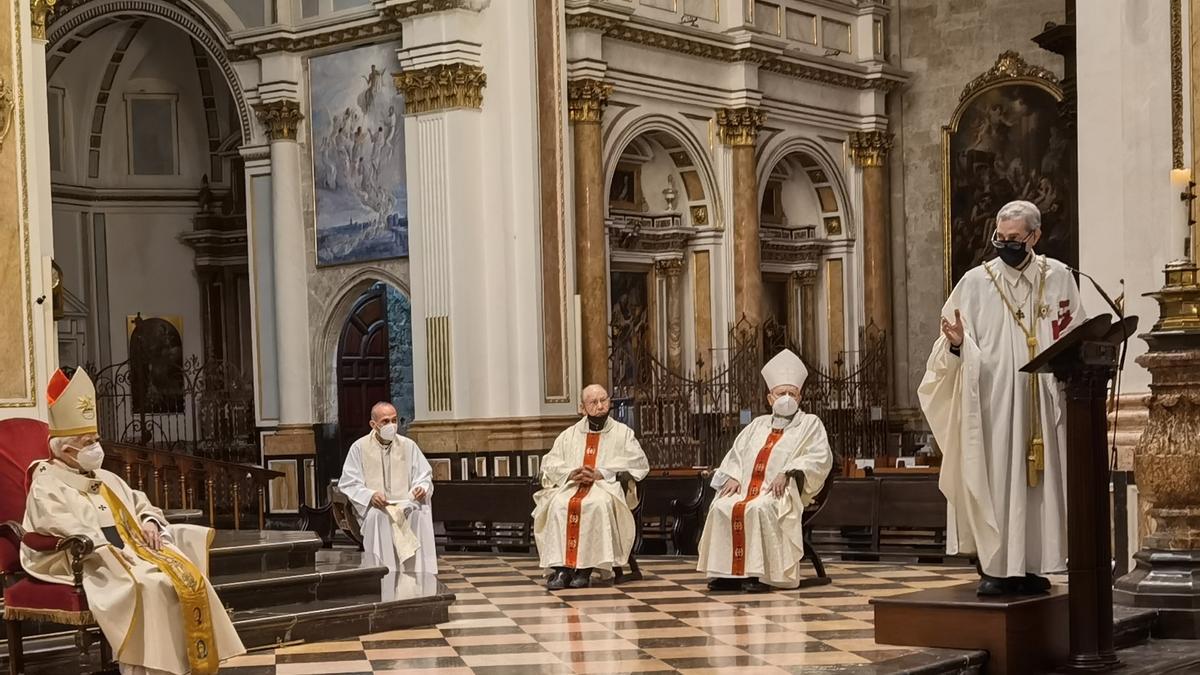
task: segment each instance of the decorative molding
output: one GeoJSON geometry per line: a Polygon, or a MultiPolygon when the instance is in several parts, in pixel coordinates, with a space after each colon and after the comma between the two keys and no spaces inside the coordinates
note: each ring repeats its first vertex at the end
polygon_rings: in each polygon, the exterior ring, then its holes
{"type": "Polygon", "coordinates": [[[1042,67],[1029,64],[1023,60],[1018,52],[1009,50],[1000,54],[994,66],[987,71],[970,82],[963,90],[960,95],[960,102],[964,102],[980,91],[997,83],[1015,80],[1039,80],[1051,83],[1056,87],[1060,87],[1059,80],[1054,73],[1042,67]]]}
{"type": "Polygon", "coordinates": [[[3,74],[0,74],[0,149],[2,149],[5,140],[8,134],[11,129],[15,111],[15,99],[11,89],[5,80],[3,74]]]}
{"type": "Polygon", "coordinates": [[[405,97],[405,115],[417,114],[462,108],[480,109],[482,105],[483,89],[487,83],[487,78],[481,66],[463,63],[433,65],[427,68],[401,72],[393,77],[397,91],[405,97]]]}
{"type": "Polygon", "coordinates": [[[887,156],[894,144],[894,135],[886,131],[875,130],[852,132],[848,138],[851,159],[858,166],[862,168],[871,167],[881,167],[885,165],[887,156]]]}
{"type": "Polygon", "coordinates": [[[402,20],[425,14],[429,14],[455,10],[463,10],[479,12],[489,6],[491,0],[410,0],[400,4],[390,5],[384,8],[384,14],[396,20],[402,20]]]}
{"type": "Polygon", "coordinates": [[[31,14],[32,38],[36,40],[47,40],[47,28],[49,16],[54,10],[57,0],[30,0],[31,14]]]}
{"type": "Polygon", "coordinates": [[[288,99],[281,99],[270,102],[258,103],[253,106],[257,118],[266,128],[266,134],[269,140],[273,141],[284,140],[296,141],[298,127],[304,116],[300,111],[300,106],[297,101],[288,99]]]}
{"type": "Polygon", "coordinates": [[[793,280],[799,285],[804,286],[815,285],[819,277],[819,271],[815,268],[799,270],[791,272],[793,280]]]}
{"type": "Polygon", "coordinates": [[[594,78],[583,78],[568,81],[568,116],[571,123],[584,122],[599,123],[613,89],[612,85],[594,78]]]}
{"type": "Polygon", "coordinates": [[[1172,147],[1172,168],[1181,169],[1185,167],[1184,150],[1183,116],[1184,118],[1183,91],[1182,11],[1181,5],[1182,0],[1170,0],[1171,81],[1172,147]]]}
{"type": "Polygon", "coordinates": [[[690,212],[693,225],[700,227],[708,225],[708,211],[707,206],[699,205],[690,207],[690,212]]]}
{"type": "Polygon", "coordinates": [[[401,31],[400,22],[387,15],[382,15],[369,22],[340,28],[331,31],[301,35],[278,35],[240,44],[229,50],[229,58],[233,61],[244,61],[253,59],[268,53],[281,52],[298,52],[316,50],[344,44],[392,39],[399,38],[401,31]]]}
{"type": "Polygon", "coordinates": [[[684,261],[682,257],[665,259],[655,261],[654,267],[658,273],[668,277],[677,277],[681,275],[684,267],[684,261]]]}
{"type": "Polygon", "coordinates": [[[730,146],[755,146],[758,132],[766,121],[766,113],[762,109],[745,106],[743,107],[717,109],[716,118],[721,142],[730,146]]]}

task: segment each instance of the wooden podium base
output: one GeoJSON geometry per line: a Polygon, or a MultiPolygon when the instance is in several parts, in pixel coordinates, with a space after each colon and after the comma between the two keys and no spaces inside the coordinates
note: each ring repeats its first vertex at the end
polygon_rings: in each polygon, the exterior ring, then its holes
{"type": "Polygon", "coordinates": [[[1004,596],[983,598],[976,596],[974,582],[961,585],[872,600],[875,614],[875,640],[879,643],[905,646],[987,650],[989,654],[985,671],[992,675],[1047,672],[1066,662],[1069,650],[1068,595],[1066,587],[1054,586],[1049,593],[1035,596],[1004,596]]]}

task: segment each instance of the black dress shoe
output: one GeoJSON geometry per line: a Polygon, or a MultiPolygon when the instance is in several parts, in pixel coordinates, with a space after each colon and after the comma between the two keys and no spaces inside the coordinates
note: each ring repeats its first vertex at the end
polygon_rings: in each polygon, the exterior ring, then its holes
{"type": "Polygon", "coordinates": [[[590,587],[590,580],[592,572],[591,568],[577,569],[569,583],[569,587],[574,589],[590,587]]]}
{"type": "Polygon", "coordinates": [[[718,577],[709,579],[707,586],[709,591],[731,591],[740,590],[743,580],[734,578],[723,578],[718,577]]]}
{"type": "Polygon", "coordinates": [[[1009,591],[1004,579],[986,576],[982,578],[977,587],[977,596],[999,596],[1007,594],[1009,591]]]}
{"type": "Polygon", "coordinates": [[[1049,592],[1051,585],[1049,579],[1028,572],[1023,578],[1018,578],[1014,579],[1013,587],[1015,592],[1022,594],[1034,595],[1049,592]]]}
{"type": "Polygon", "coordinates": [[[571,572],[568,568],[556,567],[549,579],[546,585],[547,589],[552,591],[557,590],[561,590],[567,587],[572,580],[571,572]]]}
{"type": "Polygon", "coordinates": [[[772,587],[762,582],[756,577],[750,577],[741,584],[742,591],[748,593],[766,593],[771,591],[772,587]]]}

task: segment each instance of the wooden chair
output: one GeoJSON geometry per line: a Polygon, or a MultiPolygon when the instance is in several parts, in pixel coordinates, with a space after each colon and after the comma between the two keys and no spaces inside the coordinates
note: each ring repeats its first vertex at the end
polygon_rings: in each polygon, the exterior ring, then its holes
{"type": "MultiPolygon", "coordinates": [[[[97,627],[83,589],[83,559],[93,551],[93,543],[87,536],[75,535],[60,538],[23,530],[21,523],[25,510],[27,472],[30,463],[48,456],[48,427],[44,422],[28,419],[0,420],[0,579],[2,579],[10,674],[17,675],[24,671],[23,654],[22,621],[34,621],[74,626],[78,629],[76,641],[82,660],[86,660],[92,639],[90,629],[97,627]],[[37,551],[67,551],[75,583],[71,585],[44,582],[24,574],[20,566],[20,547],[22,543],[37,551]]],[[[100,651],[102,668],[110,669],[112,660],[111,648],[101,636],[100,651]]]]}
{"type": "Polygon", "coordinates": [[[353,504],[345,494],[338,488],[337,481],[333,480],[329,486],[329,502],[334,519],[339,528],[358,546],[359,550],[363,550],[363,539],[360,524],[357,519],[356,511],[353,504]]]}

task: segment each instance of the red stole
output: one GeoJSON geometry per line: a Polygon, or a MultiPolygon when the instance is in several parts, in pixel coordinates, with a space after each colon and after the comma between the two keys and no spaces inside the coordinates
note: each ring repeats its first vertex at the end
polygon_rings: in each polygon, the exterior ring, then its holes
{"type": "MultiPolygon", "coordinates": [[[[569,568],[576,568],[579,539],[582,503],[590,491],[592,485],[584,485],[577,488],[575,495],[570,500],[568,506],[566,540],[567,547],[566,552],[565,566],[569,568]]],[[[599,432],[588,432],[584,457],[584,466],[588,468],[595,468],[600,436],[599,432]]]]}
{"type": "Polygon", "coordinates": [[[757,497],[761,490],[769,457],[774,446],[784,433],[782,429],[773,429],[769,434],[762,448],[756,458],[752,475],[745,498],[734,505],[731,519],[733,543],[733,556],[731,568],[731,576],[745,576],[745,529],[744,520],[747,503],[757,497]]]}

